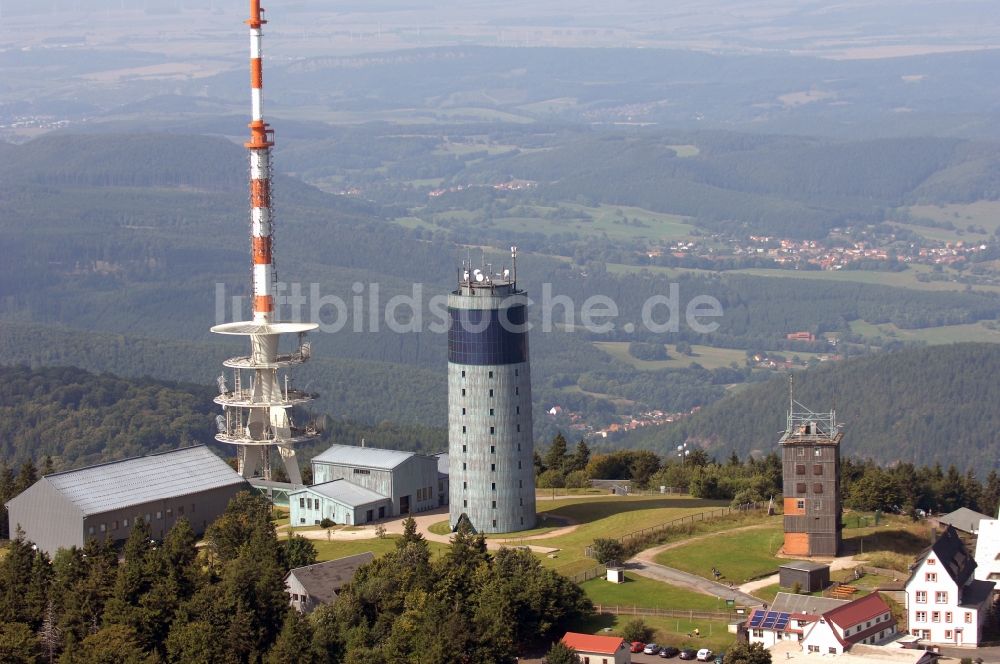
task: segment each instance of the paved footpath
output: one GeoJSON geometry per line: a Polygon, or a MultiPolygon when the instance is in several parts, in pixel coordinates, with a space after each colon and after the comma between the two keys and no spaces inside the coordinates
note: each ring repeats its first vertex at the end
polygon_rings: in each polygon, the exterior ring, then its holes
{"type": "Polygon", "coordinates": [[[626,562],[625,567],[636,574],[655,580],[664,582],[676,587],[684,588],[707,595],[734,600],[739,604],[747,606],[759,606],[765,604],[762,600],[725,585],[685,572],[650,561],[642,559],[638,556],[626,562]]]}
{"type": "MultiPolygon", "coordinates": [[[[707,533],[702,535],[644,550],[626,562],[626,567],[635,573],[645,577],[697,592],[725,599],[732,599],[745,606],[759,606],[765,604],[762,600],[742,591],[697,575],[656,563],[654,558],[661,552],[714,536],[720,533],[707,533]]],[[[767,527],[767,523],[742,527],[726,531],[728,534],[767,527]]]]}
{"type": "MultiPolygon", "coordinates": [[[[329,534],[324,529],[295,531],[305,539],[339,541],[353,541],[377,538],[376,528],[380,524],[367,524],[344,529],[331,530],[329,534]]],[[[525,543],[529,540],[543,539],[569,533],[576,529],[578,525],[570,525],[544,534],[520,538],[504,539],[487,538],[487,549],[494,550],[507,546],[528,546],[532,551],[544,555],[557,551],[559,549],[525,543]]],[[[435,510],[412,515],[416,524],[418,533],[422,534],[426,540],[446,544],[450,543],[451,535],[443,535],[434,533],[429,530],[430,526],[448,518],[447,506],[435,510]]],[[[403,534],[405,516],[380,522],[387,534],[403,534]]],[[[287,535],[287,528],[283,528],[278,535],[287,535]]]]}

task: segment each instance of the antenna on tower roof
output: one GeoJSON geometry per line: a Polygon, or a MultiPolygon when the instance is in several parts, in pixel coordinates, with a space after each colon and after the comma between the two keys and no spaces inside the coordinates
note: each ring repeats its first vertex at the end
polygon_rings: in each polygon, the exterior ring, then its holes
{"type": "Polygon", "coordinates": [[[788,375],[789,381],[789,413],[794,412],[794,376],[790,371],[788,375]]]}
{"type": "Polygon", "coordinates": [[[511,246],[512,270],[512,282],[516,289],[516,282],[517,276],[516,272],[516,268],[517,246],[511,246]]]}

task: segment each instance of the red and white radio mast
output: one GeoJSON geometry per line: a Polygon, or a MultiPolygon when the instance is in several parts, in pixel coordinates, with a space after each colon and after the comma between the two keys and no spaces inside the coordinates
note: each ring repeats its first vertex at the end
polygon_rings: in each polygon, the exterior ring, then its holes
{"type": "Polygon", "coordinates": [[[228,385],[224,374],[218,378],[220,395],[214,401],[223,406],[224,415],[217,418],[218,431],[216,440],[236,446],[240,473],[247,478],[271,479],[270,450],[275,446],[283,460],[290,483],[302,484],[293,445],[316,438],[318,434],[312,427],[295,427],[289,413],[291,407],[311,401],[311,395],[291,387],[287,369],[308,360],[311,346],[304,339],[305,333],[316,328],[316,323],[277,322],[275,296],[277,279],[273,261],[273,226],[271,202],[271,149],[274,144],[273,132],[263,118],[262,53],[262,27],[265,22],[259,0],[250,0],[250,17],[246,22],[250,29],[251,108],[250,140],[244,144],[249,153],[250,177],[250,222],[252,269],[252,320],[218,325],[211,328],[213,333],[246,336],[250,339],[250,355],[230,358],[223,364],[232,370],[233,386],[228,385]],[[286,334],[297,334],[297,346],[289,353],[279,354],[280,336],[286,334]]]}

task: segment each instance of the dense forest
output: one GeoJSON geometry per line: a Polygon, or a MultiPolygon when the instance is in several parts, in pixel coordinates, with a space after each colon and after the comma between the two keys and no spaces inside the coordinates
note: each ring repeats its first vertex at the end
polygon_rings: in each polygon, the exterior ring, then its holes
{"type": "MultiPolygon", "coordinates": [[[[835,409],[844,427],[843,455],[862,459],[871,458],[881,463],[954,464],[961,470],[1000,468],[1000,390],[995,377],[1000,368],[1000,346],[967,343],[897,351],[820,367],[795,375],[794,399],[817,412],[835,409]]],[[[787,378],[779,377],[733,393],[677,425],[639,432],[625,439],[624,445],[666,450],[686,441],[717,454],[765,453],[774,449],[785,423],[789,384],[787,378]]]]}
{"type": "MultiPolygon", "coordinates": [[[[40,466],[44,460],[51,472],[198,444],[211,444],[222,456],[232,456],[232,448],[214,442],[214,418],[221,410],[211,401],[217,392],[207,386],[141,378],[124,378],[105,373],[97,374],[73,367],[29,368],[22,366],[0,367],[0,467],[16,468],[27,462],[40,466]]],[[[324,430],[321,440],[299,448],[302,465],[329,443],[358,444],[363,439],[370,445],[434,453],[446,449],[445,431],[439,429],[385,422],[374,425],[363,425],[348,420],[323,418],[324,430]]],[[[313,417],[308,413],[301,413],[302,417],[313,417]]]]}
{"type": "Polygon", "coordinates": [[[316,549],[303,537],[277,540],[269,503],[260,496],[240,493],[205,534],[206,547],[196,549],[196,537],[183,518],[160,543],[150,539],[148,525],[140,519],[121,552],[92,540],[82,549],[59,550],[52,559],[18,536],[0,562],[0,639],[4,661],[19,664],[58,661],[65,664],[167,662],[357,663],[374,661],[453,662],[473,664],[507,663],[526,648],[551,643],[568,628],[594,611],[581,589],[557,573],[544,569],[530,551],[507,549],[488,554],[484,538],[460,529],[445,554],[432,561],[429,547],[409,518],[403,536],[396,539],[394,550],[361,568],[332,605],[325,605],[305,618],[289,606],[283,578],[286,570],[315,562],[316,549]]]}

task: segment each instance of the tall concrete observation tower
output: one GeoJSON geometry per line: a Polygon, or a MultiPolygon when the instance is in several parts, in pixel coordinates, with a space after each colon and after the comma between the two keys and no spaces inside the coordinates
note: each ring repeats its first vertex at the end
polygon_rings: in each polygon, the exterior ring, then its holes
{"type": "Polygon", "coordinates": [[[533,528],[536,521],[534,479],[531,393],[527,322],[527,295],[516,284],[516,248],[512,248],[512,266],[495,273],[489,264],[476,269],[468,262],[460,269],[457,289],[449,295],[449,450],[450,522],[453,529],[466,518],[477,532],[489,533],[510,532],[533,528]]]}
{"type": "Polygon", "coordinates": [[[273,230],[271,200],[271,149],[274,144],[273,130],[264,122],[262,106],[262,26],[265,22],[259,0],[250,0],[250,17],[246,22],[250,29],[251,108],[250,139],[245,145],[249,153],[250,230],[252,265],[252,320],[216,325],[210,329],[214,333],[249,337],[250,354],[225,360],[224,366],[232,370],[232,385],[228,384],[225,374],[219,377],[219,394],[215,401],[224,407],[224,415],[217,418],[218,432],[215,440],[237,446],[238,471],[246,478],[258,476],[271,480],[270,451],[277,447],[291,483],[302,484],[301,477],[293,445],[314,439],[318,433],[312,429],[295,426],[289,412],[292,407],[310,401],[311,396],[291,386],[287,369],[309,359],[310,345],[304,340],[305,333],[318,327],[313,323],[280,322],[276,320],[275,297],[277,279],[273,258],[273,230]],[[282,353],[279,347],[282,335],[294,335],[295,345],[282,353]]]}

